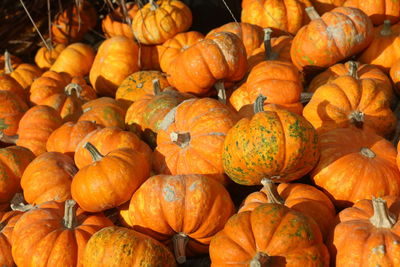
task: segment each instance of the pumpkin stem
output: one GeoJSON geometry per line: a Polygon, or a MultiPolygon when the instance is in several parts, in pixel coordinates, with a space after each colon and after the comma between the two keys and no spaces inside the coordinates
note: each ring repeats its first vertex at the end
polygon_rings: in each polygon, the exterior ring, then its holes
{"type": "Polygon", "coordinates": [[[320,16],[313,6],[309,6],[311,7],[306,7],[305,10],[308,16],[311,20],[315,20],[320,18],[320,16]]]}
{"type": "Polygon", "coordinates": [[[381,32],[380,30],[380,35],[385,36],[390,36],[392,33],[391,27],[391,23],[390,20],[384,20],[384,22],[381,32]]]}
{"type": "Polygon", "coordinates": [[[261,181],[262,186],[263,184],[262,192],[263,192],[267,195],[269,203],[284,204],[284,201],[279,194],[275,185],[273,181],[267,178],[263,178],[261,181]]]}
{"type": "Polygon", "coordinates": [[[267,97],[261,94],[259,94],[259,95],[256,99],[254,105],[254,114],[256,114],[256,113],[264,111],[264,103],[267,98],[267,97]]]}
{"type": "Polygon", "coordinates": [[[20,136],[16,135],[10,136],[6,135],[0,130],[0,141],[4,143],[11,144],[16,144],[17,141],[19,137],[20,136]]]}
{"type": "Polygon", "coordinates": [[[96,162],[101,160],[104,156],[98,151],[96,147],[89,142],[87,142],[84,144],[84,148],[88,150],[92,157],[93,162],[96,162]]]}
{"type": "Polygon", "coordinates": [[[70,199],[65,201],[65,207],[63,221],[63,226],[67,229],[73,229],[76,225],[77,224],[76,219],[76,201],[72,199],[70,199]]]}
{"type": "Polygon", "coordinates": [[[218,101],[219,101],[224,104],[228,103],[227,102],[226,97],[226,91],[224,86],[224,82],[222,81],[218,81],[215,85],[215,87],[217,91],[218,101]]]}
{"type": "Polygon", "coordinates": [[[7,49],[4,53],[5,69],[4,68],[5,74],[9,74],[13,72],[14,70],[12,66],[11,60],[11,56],[9,52],[8,51],[7,49]]]}
{"type": "Polygon", "coordinates": [[[160,79],[154,79],[153,81],[152,79],[153,89],[154,95],[159,95],[161,92],[161,86],[159,80],[160,79]]]}
{"type": "Polygon", "coordinates": [[[353,111],[348,117],[352,124],[356,126],[357,128],[361,128],[363,127],[364,119],[364,113],[360,111],[353,111]]]}
{"type": "Polygon", "coordinates": [[[376,157],[376,154],[369,148],[363,147],[361,148],[359,153],[363,156],[367,158],[371,159],[376,157]]]}
{"type": "Polygon", "coordinates": [[[150,9],[152,10],[156,10],[159,6],[153,1],[155,0],[149,0],[149,5],[150,3],[151,7],[150,9]]]}
{"type": "Polygon", "coordinates": [[[373,209],[374,213],[372,217],[369,219],[372,224],[373,225],[378,228],[392,228],[392,226],[396,223],[396,219],[389,211],[386,201],[381,198],[372,198],[373,209]]]}
{"type": "Polygon", "coordinates": [[[257,252],[257,253],[253,258],[250,263],[250,267],[265,267],[269,266],[269,265],[271,258],[269,255],[263,252],[257,252]]]}
{"type": "Polygon", "coordinates": [[[175,257],[178,264],[182,264],[186,262],[186,246],[189,240],[189,238],[186,234],[182,233],[177,233],[179,234],[175,234],[172,238],[174,250],[175,257]]]}
{"type": "Polygon", "coordinates": [[[349,75],[354,78],[357,79],[359,78],[357,72],[359,65],[359,63],[355,61],[350,61],[348,62],[349,66],[349,75]]]}
{"type": "Polygon", "coordinates": [[[271,39],[271,35],[273,31],[271,28],[265,28],[264,31],[264,44],[265,56],[265,60],[274,60],[279,57],[278,56],[278,55],[272,51],[271,39]]]}
{"type": "Polygon", "coordinates": [[[302,92],[300,97],[300,101],[302,104],[306,103],[310,101],[313,95],[313,92],[302,92]]]}
{"type": "Polygon", "coordinates": [[[188,146],[190,142],[190,134],[189,132],[181,133],[172,132],[170,135],[170,140],[174,143],[178,145],[179,147],[184,148],[188,146]]]}
{"type": "Polygon", "coordinates": [[[23,194],[21,193],[16,193],[13,197],[10,203],[11,203],[10,206],[13,211],[18,211],[25,212],[31,210],[35,208],[36,207],[30,204],[25,204],[25,200],[23,194]]]}
{"type": "Polygon", "coordinates": [[[77,97],[80,98],[81,93],[83,90],[81,86],[79,84],[75,83],[70,83],[64,88],[64,92],[69,96],[71,96],[73,94],[73,90],[74,91],[77,97]]]}

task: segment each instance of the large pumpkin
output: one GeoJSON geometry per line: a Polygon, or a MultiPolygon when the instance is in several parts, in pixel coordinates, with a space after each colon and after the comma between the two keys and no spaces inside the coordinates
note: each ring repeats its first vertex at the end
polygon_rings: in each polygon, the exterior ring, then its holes
{"type": "Polygon", "coordinates": [[[224,229],[214,236],[211,242],[210,247],[211,267],[228,266],[280,266],[295,267],[299,266],[320,267],[329,267],[329,254],[327,248],[323,243],[321,234],[317,224],[301,213],[280,204],[264,204],[251,211],[241,212],[232,216],[225,225],[224,229]]]}
{"type": "Polygon", "coordinates": [[[74,177],[71,186],[71,191],[73,199],[77,201],[80,207],[85,210],[91,212],[97,212],[116,207],[128,201],[132,195],[150,175],[151,164],[145,154],[139,152],[128,148],[123,148],[114,150],[105,155],[100,154],[98,150],[90,143],[86,143],[84,146],[91,154],[93,162],[90,164],[80,169],[74,177]]]}
{"type": "Polygon", "coordinates": [[[387,140],[369,131],[352,128],[342,128],[329,131],[320,135],[321,158],[311,174],[312,179],[316,185],[323,189],[331,198],[337,207],[348,207],[357,201],[364,198],[369,199],[373,196],[378,197],[389,195],[400,195],[400,172],[396,164],[396,160],[397,152],[394,146],[387,140]]]}
{"type": "Polygon", "coordinates": [[[175,255],[178,263],[182,263],[186,261],[186,255],[196,255],[208,252],[208,246],[213,235],[222,229],[228,219],[234,212],[234,206],[229,194],[223,186],[219,183],[202,175],[179,175],[175,176],[161,175],[150,177],[134,194],[130,202],[129,211],[129,217],[134,229],[150,236],[158,240],[174,246],[175,255]]]}
{"type": "Polygon", "coordinates": [[[347,0],[343,5],[360,9],[368,15],[371,19],[374,25],[380,25],[384,23],[384,20],[390,20],[391,23],[397,23],[400,19],[400,8],[399,4],[395,1],[391,0],[347,0]]]}
{"type": "Polygon", "coordinates": [[[90,214],[83,212],[80,208],[76,213],[75,201],[71,200],[67,200],[65,204],[53,201],[44,203],[38,207],[25,213],[16,223],[13,232],[13,237],[12,255],[17,266],[23,267],[52,266],[58,266],[71,267],[82,266],[83,252],[90,237],[95,233],[104,227],[111,226],[112,222],[102,214],[90,214]]]}
{"type": "Polygon", "coordinates": [[[318,139],[316,131],[308,121],[299,115],[273,105],[267,105],[264,112],[264,96],[258,97],[254,106],[254,115],[249,118],[243,118],[230,129],[224,141],[222,157],[224,169],[230,178],[237,183],[245,185],[254,185],[259,184],[263,178],[267,178],[280,182],[287,182],[298,179],[309,172],[317,162],[319,157],[318,139]]]}
{"type": "Polygon", "coordinates": [[[12,136],[16,134],[18,130],[20,120],[28,109],[28,105],[17,95],[10,91],[6,91],[0,90],[0,131],[5,135],[12,136]]]}
{"type": "Polygon", "coordinates": [[[221,154],[225,137],[230,128],[236,123],[237,119],[236,114],[225,105],[214,99],[208,98],[190,99],[185,101],[178,105],[171,115],[162,123],[157,135],[157,147],[155,151],[154,168],[158,173],[171,174],[215,174],[221,182],[226,183],[221,154]]]}
{"type": "Polygon", "coordinates": [[[346,7],[339,7],[325,13],[321,17],[316,13],[315,8],[311,7],[307,9],[312,19],[309,24],[300,29],[294,38],[291,49],[291,55],[293,63],[300,69],[307,67],[313,67],[326,68],[365,49],[370,43],[373,37],[371,21],[368,16],[359,9],[346,7]]]}

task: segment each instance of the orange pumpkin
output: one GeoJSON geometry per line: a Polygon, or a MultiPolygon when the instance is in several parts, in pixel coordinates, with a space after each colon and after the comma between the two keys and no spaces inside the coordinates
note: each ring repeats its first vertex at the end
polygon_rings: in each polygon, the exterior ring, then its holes
{"type": "Polygon", "coordinates": [[[161,70],[160,66],[159,57],[159,46],[155,45],[142,45],[139,47],[140,61],[140,69],[143,70],[161,70]]]}
{"type": "Polygon", "coordinates": [[[27,96],[26,92],[18,82],[13,78],[9,75],[4,74],[0,74],[0,91],[9,91],[14,94],[18,96],[21,100],[26,101],[27,97],[27,96]]]}
{"type": "Polygon", "coordinates": [[[81,208],[90,212],[97,212],[116,207],[126,202],[131,198],[133,194],[150,175],[151,164],[145,154],[129,148],[125,148],[115,149],[103,156],[91,143],[85,143],[83,147],[88,150],[93,159],[92,163],[80,169],[72,181],[71,188],[72,198],[77,201],[81,208]]]}
{"type": "Polygon", "coordinates": [[[42,72],[43,71],[39,68],[37,66],[25,63],[19,64],[15,69],[11,63],[11,59],[10,55],[6,50],[5,57],[5,74],[8,74],[13,78],[21,85],[24,90],[29,89],[29,87],[35,79],[41,76],[42,72]]]}
{"type": "Polygon", "coordinates": [[[127,76],[139,70],[138,53],[139,55],[138,45],[131,39],[121,36],[115,36],[104,41],[100,46],[94,60],[89,76],[91,84],[98,94],[102,96],[109,96],[114,97],[118,87],[127,76]]]}
{"type": "Polygon", "coordinates": [[[252,211],[247,211],[236,214],[231,217],[221,231],[215,235],[210,244],[210,250],[211,266],[269,266],[292,266],[329,267],[329,254],[327,249],[323,242],[318,226],[315,222],[299,212],[280,204],[263,204],[252,211]]]}
{"type": "Polygon", "coordinates": [[[96,92],[91,85],[89,85],[83,77],[75,76],[77,77],[72,77],[70,84],[66,86],[72,88],[70,89],[74,89],[79,92],[79,96],[82,101],[87,102],[98,98],[96,92]]]}
{"type": "MultiPolygon", "coordinates": [[[[132,31],[131,27],[127,24],[122,6],[115,9],[110,13],[106,15],[102,22],[102,29],[107,39],[118,35],[128,37],[126,38],[134,39],[133,31],[132,31]]],[[[139,6],[133,2],[129,2],[131,3],[126,3],[126,10],[129,20],[132,20],[135,15],[139,10],[139,6]]]]}
{"type": "Polygon", "coordinates": [[[394,84],[394,87],[397,93],[400,94],[400,57],[392,66],[390,70],[390,76],[394,84]]]}
{"type": "Polygon", "coordinates": [[[7,71],[11,69],[14,69],[18,67],[18,65],[22,63],[22,60],[18,57],[14,55],[11,55],[6,49],[3,55],[2,53],[0,56],[0,74],[6,74],[7,71]]]}
{"type": "Polygon", "coordinates": [[[369,16],[374,25],[380,25],[384,23],[384,20],[390,20],[391,23],[397,23],[400,19],[400,7],[396,1],[388,0],[346,0],[346,2],[342,5],[350,7],[359,8],[369,16]]]}
{"type": "Polygon", "coordinates": [[[192,23],[192,13],[188,6],[183,2],[176,0],[150,0],[147,4],[142,7],[135,15],[132,22],[132,28],[135,36],[140,43],[148,45],[156,44],[160,44],[173,37],[178,33],[188,30],[192,23]]]}
{"type": "Polygon", "coordinates": [[[13,237],[12,255],[17,266],[31,267],[38,266],[58,266],[71,267],[82,266],[83,260],[83,252],[90,237],[102,228],[113,225],[111,221],[102,214],[89,214],[84,212],[80,209],[75,212],[75,201],[71,200],[67,200],[65,204],[53,201],[44,203],[37,208],[27,212],[19,219],[15,225],[13,233],[13,237]],[[27,257],[27,251],[29,251],[29,257],[27,257]]]}
{"type": "Polygon", "coordinates": [[[38,78],[33,82],[30,88],[29,93],[29,99],[32,105],[38,105],[39,103],[52,95],[63,92],[65,86],[67,86],[71,79],[70,75],[64,73],[60,73],[53,71],[46,71],[38,78]]]}
{"type": "Polygon", "coordinates": [[[24,114],[28,109],[27,104],[19,97],[11,91],[6,91],[0,90],[0,131],[5,135],[12,136],[16,134],[19,126],[19,123],[24,114]]]}
{"type": "Polygon", "coordinates": [[[229,194],[221,184],[202,175],[194,174],[192,175],[179,175],[175,176],[163,175],[153,176],[146,181],[134,194],[130,202],[129,211],[129,217],[134,229],[152,237],[171,246],[173,244],[176,258],[178,263],[184,263],[186,260],[186,255],[192,255],[204,254],[208,252],[208,246],[213,236],[222,229],[228,219],[234,212],[234,206],[229,194]]]}
{"type": "Polygon", "coordinates": [[[397,152],[394,146],[387,140],[369,131],[352,128],[339,128],[320,134],[320,144],[321,156],[319,162],[311,173],[312,179],[316,185],[329,195],[337,207],[348,207],[357,201],[365,198],[369,200],[372,196],[379,197],[387,195],[400,195],[400,172],[396,164],[396,160],[397,152]]]}
{"type": "Polygon", "coordinates": [[[44,70],[44,69],[48,70],[54,63],[57,59],[60,54],[66,47],[64,44],[58,44],[53,47],[53,46],[50,47],[50,51],[46,46],[44,46],[39,49],[38,50],[35,55],[35,62],[38,67],[44,70]]]}
{"type": "Polygon", "coordinates": [[[6,267],[11,266],[15,266],[14,259],[13,261],[11,249],[12,243],[12,234],[13,228],[16,222],[24,213],[17,211],[10,211],[8,212],[0,212],[0,265],[6,267]]]}
{"type": "Polygon", "coordinates": [[[312,4],[315,8],[318,13],[322,15],[323,13],[328,12],[337,7],[338,7],[342,6],[345,2],[347,0],[310,0],[312,4]]]}

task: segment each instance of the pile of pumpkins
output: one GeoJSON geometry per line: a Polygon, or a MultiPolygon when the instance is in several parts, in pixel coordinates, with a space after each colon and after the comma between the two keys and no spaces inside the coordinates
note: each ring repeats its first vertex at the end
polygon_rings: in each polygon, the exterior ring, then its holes
{"type": "Polygon", "coordinates": [[[53,22],[51,43],[37,51],[33,65],[5,52],[0,59],[0,266],[34,267],[39,266],[87,267],[102,266],[176,266],[194,258],[209,254],[211,266],[292,266],[400,266],[400,156],[396,148],[400,131],[396,93],[400,93],[400,22],[400,3],[392,0],[361,1],[353,0],[243,0],[241,22],[231,22],[205,34],[188,30],[192,22],[191,10],[180,0],[152,0],[143,5],[124,2],[101,20],[105,40],[96,48],[84,43],[83,38],[99,21],[96,11],[88,1],[78,1],[71,14],[59,13],[53,22]],[[232,183],[242,190],[259,186],[238,205],[232,183]]]}

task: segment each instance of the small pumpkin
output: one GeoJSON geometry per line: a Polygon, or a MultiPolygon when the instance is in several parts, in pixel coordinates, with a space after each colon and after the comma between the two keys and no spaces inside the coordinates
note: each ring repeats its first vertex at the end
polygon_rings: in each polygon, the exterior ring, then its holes
{"type": "Polygon", "coordinates": [[[330,11],[335,8],[338,7],[342,6],[345,2],[347,0],[310,0],[312,4],[315,8],[318,13],[322,15],[323,14],[330,11]]]}
{"type": "Polygon", "coordinates": [[[4,74],[0,74],[0,91],[9,91],[18,96],[21,100],[25,101],[27,100],[27,96],[26,92],[18,82],[13,78],[9,75],[4,74]]]}
{"type": "MultiPolygon", "coordinates": [[[[117,6],[119,7],[113,10],[113,11],[106,15],[102,21],[102,28],[103,32],[107,38],[109,38],[120,35],[129,38],[134,39],[133,31],[126,21],[126,20],[122,6],[117,6]]],[[[125,8],[127,13],[128,19],[132,21],[133,18],[138,11],[139,7],[136,3],[132,2],[127,3],[125,8]]]]}
{"type": "Polygon", "coordinates": [[[36,65],[40,68],[44,70],[46,70],[50,69],[60,54],[66,47],[66,45],[62,44],[58,44],[53,47],[52,44],[49,48],[51,49],[49,49],[45,46],[41,47],[36,53],[34,58],[36,65]]]}
{"type": "Polygon", "coordinates": [[[10,266],[15,266],[14,259],[13,261],[11,249],[12,243],[12,234],[13,228],[17,220],[21,217],[23,213],[18,211],[10,211],[8,212],[0,212],[0,265],[6,267],[10,266]]]}
{"type": "Polygon", "coordinates": [[[390,20],[391,23],[397,23],[400,19],[400,6],[395,1],[387,0],[346,0],[343,6],[358,8],[369,16],[374,25],[380,25],[384,23],[384,20],[390,20]]]}
{"type": "Polygon", "coordinates": [[[10,69],[14,69],[18,67],[18,65],[22,63],[22,60],[18,57],[14,55],[11,55],[6,49],[3,55],[2,53],[0,56],[0,74],[6,74],[6,72],[10,69]],[[10,67],[6,65],[11,65],[11,67],[10,67]]]}
{"type": "Polygon", "coordinates": [[[0,131],[5,135],[12,136],[16,134],[18,130],[20,120],[28,109],[28,105],[18,96],[10,91],[6,91],[0,90],[0,131]]]}
{"type": "Polygon", "coordinates": [[[33,82],[30,88],[29,93],[29,99],[32,105],[38,105],[39,103],[52,95],[63,92],[64,87],[67,86],[71,79],[70,75],[65,73],[59,73],[51,70],[45,72],[38,78],[33,82]]]}

